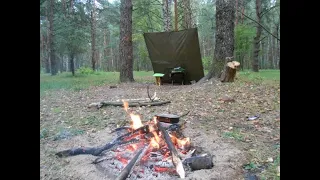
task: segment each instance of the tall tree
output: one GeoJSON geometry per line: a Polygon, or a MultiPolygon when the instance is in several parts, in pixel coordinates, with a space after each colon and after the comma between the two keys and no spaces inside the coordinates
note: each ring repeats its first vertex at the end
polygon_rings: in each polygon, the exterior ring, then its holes
{"type": "Polygon", "coordinates": [[[132,35],[132,10],[133,6],[132,4],[132,0],[121,0],[120,11],[120,40],[119,51],[121,64],[120,71],[120,82],[132,82],[134,81],[133,74],[133,56],[132,35]]]}
{"type": "Polygon", "coordinates": [[[207,79],[209,79],[213,77],[218,78],[220,78],[222,72],[226,61],[227,56],[228,57],[232,57],[234,52],[234,37],[235,5],[235,1],[233,0],[217,0],[216,3],[216,26],[215,45],[213,61],[211,68],[207,75],[199,81],[201,82],[207,79]]]}
{"type": "Polygon", "coordinates": [[[96,68],[97,59],[96,44],[96,19],[95,15],[96,13],[96,9],[95,0],[90,0],[92,1],[91,4],[92,8],[91,13],[91,41],[92,55],[91,57],[92,61],[91,59],[92,64],[92,68],[95,72],[96,68]]]}
{"type": "Polygon", "coordinates": [[[171,6],[172,4],[172,0],[163,0],[162,8],[163,16],[163,21],[164,31],[168,31],[167,32],[172,30],[172,22],[171,18],[172,16],[171,6]]]}
{"type": "Polygon", "coordinates": [[[191,7],[190,0],[186,0],[182,1],[183,5],[182,3],[183,7],[183,27],[184,29],[188,29],[193,27],[192,16],[192,11],[191,7]]]}
{"type": "MultiPolygon", "coordinates": [[[[254,38],[253,58],[252,61],[252,71],[257,72],[259,71],[259,61],[258,56],[259,58],[260,44],[260,40],[262,29],[262,27],[261,26],[257,24],[256,27],[256,36],[254,38]]],[[[257,21],[259,23],[261,23],[261,0],[256,0],[255,3],[256,3],[255,5],[257,21]]]]}
{"type": "Polygon", "coordinates": [[[54,26],[53,28],[54,20],[54,0],[50,0],[48,1],[49,11],[49,19],[48,17],[49,25],[49,37],[48,35],[49,47],[50,61],[51,67],[51,75],[56,75],[58,70],[57,65],[55,54],[54,37],[54,26]]]}

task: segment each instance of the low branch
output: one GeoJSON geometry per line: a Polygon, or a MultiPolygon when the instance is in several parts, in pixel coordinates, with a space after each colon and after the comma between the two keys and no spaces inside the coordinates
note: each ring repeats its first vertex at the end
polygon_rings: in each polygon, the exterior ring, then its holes
{"type": "Polygon", "coordinates": [[[276,5],[262,12],[261,13],[260,17],[262,18],[262,16],[266,14],[271,10],[276,7],[278,7],[278,5],[276,5]]]}
{"type": "Polygon", "coordinates": [[[269,34],[275,38],[279,41],[281,40],[276,36],[274,35],[265,28],[265,27],[255,20],[251,18],[245,14],[238,10],[239,12],[247,18],[251,20],[260,26],[269,34]]]}

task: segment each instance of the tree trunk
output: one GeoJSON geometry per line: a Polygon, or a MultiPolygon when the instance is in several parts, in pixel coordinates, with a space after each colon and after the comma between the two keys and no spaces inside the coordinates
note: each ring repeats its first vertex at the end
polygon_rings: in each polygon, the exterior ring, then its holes
{"type": "Polygon", "coordinates": [[[273,60],[272,45],[273,37],[270,36],[269,39],[269,47],[268,60],[269,64],[268,62],[269,66],[267,67],[270,69],[272,69],[274,68],[273,60]]]}
{"type": "Polygon", "coordinates": [[[178,4],[177,6],[177,0],[174,0],[174,10],[175,24],[175,31],[178,31],[178,12],[177,8],[178,4]]]}
{"type": "Polygon", "coordinates": [[[73,77],[75,74],[75,68],[74,57],[74,53],[71,53],[70,56],[69,61],[70,59],[70,72],[71,70],[73,77]]]}
{"type": "Polygon", "coordinates": [[[97,56],[96,49],[96,28],[95,11],[95,0],[93,0],[92,3],[91,20],[91,40],[92,56],[92,68],[94,72],[96,69],[97,56]]]}
{"type": "Polygon", "coordinates": [[[61,52],[60,57],[60,64],[59,62],[60,73],[64,72],[65,71],[64,64],[64,56],[61,52]]]}
{"type": "Polygon", "coordinates": [[[171,18],[172,14],[171,9],[171,4],[172,0],[163,0],[162,8],[163,16],[163,23],[164,31],[168,32],[172,30],[172,23],[171,18]]]}
{"type": "Polygon", "coordinates": [[[238,0],[236,0],[236,6],[235,19],[235,26],[237,26],[238,22],[238,0]]]}
{"type": "Polygon", "coordinates": [[[134,81],[133,74],[133,56],[132,35],[132,9],[133,5],[132,4],[132,0],[121,0],[120,14],[120,39],[119,52],[121,65],[120,68],[120,82],[132,82],[134,81]]]}
{"type": "Polygon", "coordinates": [[[49,52],[50,56],[51,70],[51,75],[56,75],[57,73],[57,64],[55,56],[54,38],[53,26],[54,16],[54,0],[50,0],[48,4],[49,4],[49,37],[48,36],[49,42],[49,52]]]}
{"type": "Polygon", "coordinates": [[[193,25],[192,20],[192,13],[191,9],[190,0],[184,0],[183,2],[182,0],[183,6],[183,15],[184,13],[183,17],[184,15],[183,27],[186,29],[192,28],[193,27],[192,23],[193,25]]]}
{"type": "MultiPolygon", "coordinates": [[[[260,48],[260,40],[262,29],[263,28],[259,25],[255,25],[257,26],[256,31],[256,36],[254,38],[254,47],[253,52],[252,67],[252,71],[257,72],[259,72],[259,60],[258,60],[260,48]]],[[[260,25],[261,23],[261,0],[256,0],[256,13],[257,21],[260,25]]]]}
{"type": "Polygon", "coordinates": [[[220,78],[222,72],[224,68],[225,63],[225,59],[228,57],[232,57],[234,52],[234,31],[235,9],[235,4],[234,0],[217,0],[216,3],[216,32],[215,41],[216,39],[215,45],[213,61],[211,68],[207,76],[208,76],[209,80],[212,77],[220,78]]]}

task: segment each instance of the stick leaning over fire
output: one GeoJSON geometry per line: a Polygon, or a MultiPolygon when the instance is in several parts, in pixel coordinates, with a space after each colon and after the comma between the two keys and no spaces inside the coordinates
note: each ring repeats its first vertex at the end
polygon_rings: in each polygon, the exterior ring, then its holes
{"type": "Polygon", "coordinates": [[[147,151],[150,146],[150,142],[149,144],[144,146],[144,148],[140,149],[137,153],[127,165],[121,172],[119,176],[118,176],[116,180],[125,180],[131,172],[133,168],[141,159],[147,151]]]}
{"type": "Polygon", "coordinates": [[[157,121],[157,125],[159,129],[162,133],[170,151],[171,152],[172,160],[173,163],[176,168],[176,172],[179,174],[180,178],[185,178],[185,170],[184,170],[182,162],[176,149],[168,133],[165,129],[161,124],[161,122],[157,121]]]}

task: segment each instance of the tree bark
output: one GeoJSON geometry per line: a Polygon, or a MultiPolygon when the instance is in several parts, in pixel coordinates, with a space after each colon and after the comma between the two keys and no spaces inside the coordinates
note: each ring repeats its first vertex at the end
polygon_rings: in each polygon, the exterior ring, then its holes
{"type": "MultiPolygon", "coordinates": [[[[260,44],[260,40],[262,29],[263,28],[259,25],[257,25],[256,32],[256,36],[254,38],[253,58],[252,61],[252,71],[257,72],[259,72],[259,61],[258,56],[259,58],[260,44]]],[[[256,13],[257,21],[260,25],[261,23],[261,0],[256,0],[256,13]]]]}
{"type": "Polygon", "coordinates": [[[132,0],[121,0],[120,13],[121,13],[120,18],[120,40],[119,51],[121,64],[120,69],[120,82],[132,82],[134,81],[133,74],[133,56],[132,35],[132,0]]]}
{"type": "Polygon", "coordinates": [[[215,45],[213,62],[210,70],[208,74],[209,78],[213,77],[220,78],[222,72],[224,68],[225,63],[225,59],[228,57],[232,57],[234,52],[234,31],[235,9],[235,4],[234,0],[217,0],[216,3],[216,30],[215,41],[216,39],[215,45]]]}
{"type": "Polygon", "coordinates": [[[177,0],[174,0],[174,10],[175,24],[175,31],[178,31],[178,15],[177,4],[177,0]]]}
{"type": "Polygon", "coordinates": [[[186,29],[192,28],[193,27],[192,18],[192,13],[191,9],[190,0],[184,0],[183,2],[182,0],[183,6],[183,15],[184,13],[183,17],[184,15],[183,27],[186,29]]]}
{"type": "Polygon", "coordinates": [[[171,4],[172,0],[163,0],[162,8],[163,16],[163,23],[164,31],[167,32],[171,31],[172,30],[172,26],[171,15],[172,17],[171,4]]]}
{"type": "Polygon", "coordinates": [[[91,19],[91,40],[92,56],[91,55],[92,63],[92,68],[94,72],[96,69],[96,65],[97,61],[96,59],[97,55],[96,50],[96,27],[95,10],[95,0],[92,0],[92,1],[91,5],[92,3],[91,19]]]}
{"type": "Polygon", "coordinates": [[[49,19],[48,17],[49,23],[49,38],[48,36],[49,44],[49,51],[50,57],[51,71],[51,75],[56,75],[57,73],[57,64],[55,56],[54,38],[53,25],[54,17],[54,0],[50,0],[48,4],[49,4],[49,19]]]}
{"type": "Polygon", "coordinates": [[[70,56],[69,61],[70,59],[70,72],[71,70],[73,77],[75,74],[75,68],[74,57],[74,53],[71,53],[70,56]]]}

